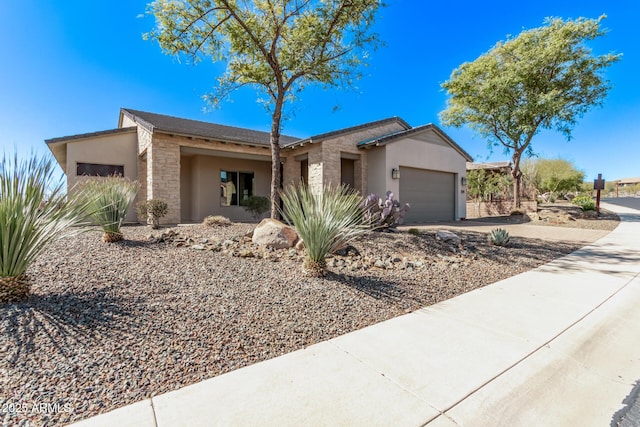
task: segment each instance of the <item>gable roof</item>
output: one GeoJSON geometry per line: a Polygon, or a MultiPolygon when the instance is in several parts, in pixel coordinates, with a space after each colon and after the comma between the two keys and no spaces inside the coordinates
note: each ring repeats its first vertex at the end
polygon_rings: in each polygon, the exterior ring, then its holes
{"type": "Polygon", "coordinates": [[[471,156],[463,149],[451,138],[447,134],[434,124],[426,124],[388,135],[364,141],[358,143],[358,148],[368,148],[385,145],[403,138],[413,135],[423,133],[429,130],[433,131],[444,140],[455,150],[465,158],[469,162],[473,160],[471,156]]]}
{"type": "MultiPolygon", "coordinates": [[[[266,132],[188,119],[180,118],[172,116],[147,112],[125,108],[121,108],[121,115],[118,126],[122,126],[122,115],[126,115],[130,119],[152,132],[159,132],[190,137],[198,137],[206,139],[212,139],[227,142],[268,146],[270,143],[270,133],[266,132]]],[[[280,140],[280,146],[297,141],[298,138],[285,135],[281,135],[280,140]]]]}
{"type": "Polygon", "coordinates": [[[393,117],[387,118],[362,124],[350,127],[319,134],[305,139],[301,139],[284,145],[284,147],[291,148],[308,143],[312,143],[321,142],[327,139],[345,135],[351,133],[392,123],[396,123],[407,129],[411,129],[410,125],[400,117],[395,116],[393,117]]]}

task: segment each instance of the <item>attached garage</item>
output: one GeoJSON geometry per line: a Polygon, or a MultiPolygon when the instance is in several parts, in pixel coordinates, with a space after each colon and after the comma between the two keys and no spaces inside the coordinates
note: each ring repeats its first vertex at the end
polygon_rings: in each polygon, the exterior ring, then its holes
{"type": "Polygon", "coordinates": [[[435,125],[430,124],[374,139],[365,141],[358,146],[367,151],[367,185],[368,193],[385,194],[387,190],[393,192],[401,203],[408,203],[412,206],[405,218],[405,224],[412,224],[461,220],[466,217],[466,162],[472,157],[435,125]]]}
{"type": "Polygon", "coordinates": [[[404,203],[410,203],[411,207],[405,218],[405,224],[443,221],[454,221],[456,208],[455,173],[413,168],[400,166],[399,198],[404,203]]]}

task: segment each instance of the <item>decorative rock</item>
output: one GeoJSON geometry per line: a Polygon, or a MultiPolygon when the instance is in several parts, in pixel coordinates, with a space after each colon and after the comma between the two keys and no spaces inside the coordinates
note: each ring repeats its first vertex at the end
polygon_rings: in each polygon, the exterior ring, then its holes
{"type": "Polygon", "coordinates": [[[298,239],[298,235],[294,229],[279,221],[269,218],[261,221],[255,229],[252,238],[253,243],[276,249],[284,249],[293,247],[298,239]]]}
{"type": "Polygon", "coordinates": [[[252,251],[247,249],[244,249],[239,251],[238,256],[242,258],[253,258],[255,255],[252,251]]]}
{"type": "Polygon", "coordinates": [[[453,244],[458,245],[461,243],[461,238],[457,235],[454,233],[447,230],[438,230],[436,234],[436,239],[444,242],[448,242],[453,244]]]}
{"type": "Polygon", "coordinates": [[[529,219],[531,221],[539,221],[540,219],[540,217],[537,212],[528,212],[525,214],[529,219]]]}
{"type": "Polygon", "coordinates": [[[196,250],[203,250],[206,248],[202,245],[198,244],[194,245],[193,246],[192,244],[191,249],[196,250]]]}
{"type": "Polygon", "coordinates": [[[304,242],[302,238],[299,238],[296,244],[295,245],[295,250],[297,251],[301,251],[305,250],[305,246],[304,242]]]}

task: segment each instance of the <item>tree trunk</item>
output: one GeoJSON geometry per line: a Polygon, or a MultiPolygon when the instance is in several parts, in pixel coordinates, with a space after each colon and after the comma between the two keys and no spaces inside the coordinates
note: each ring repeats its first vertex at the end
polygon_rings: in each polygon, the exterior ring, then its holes
{"type": "Polygon", "coordinates": [[[519,173],[514,173],[512,174],[514,179],[513,184],[513,193],[514,203],[515,209],[519,209],[521,207],[520,190],[521,174],[519,173]]]}
{"type": "Polygon", "coordinates": [[[271,218],[276,219],[280,219],[280,214],[279,209],[280,203],[281,171],[280,148],[279,142],[282,112],[283,101],[280,96],[275,102],[274,109],[272,116],[272,122],[270,138],[272,164],[271,173],[271,218]]]}

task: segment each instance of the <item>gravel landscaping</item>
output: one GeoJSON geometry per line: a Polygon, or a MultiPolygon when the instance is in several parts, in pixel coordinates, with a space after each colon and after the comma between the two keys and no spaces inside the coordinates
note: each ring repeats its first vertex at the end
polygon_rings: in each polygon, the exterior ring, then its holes
{"type": "Polygon", "coordinates": [[[320,342],[455,296],[533,268],[578,249],[579,245],[513,237],[509,248],[487,245],[485,233],[455,232],[463,239],[460,247],[437,241],[430,230],[417,235],[406,233],[371,233],[353,244],[355,249],[329,259],[329,273],[323,278],[308,278],[301,273],[302,254],[293,250],[267,251],[253,246],[245,235],[254,225],[236,224],[228,227],[213,228],[197,225],[174,228],[179,234],[168,239],[149,239],[150,230],[142,225],[123,228],[126,241],[113,244],[102,243],[98,230],[58,242],[27,271],[33,281],[32,296],[23,303],[0,306],[0,418],[5,425],[59,425],[83,419],[320,342]]]}

